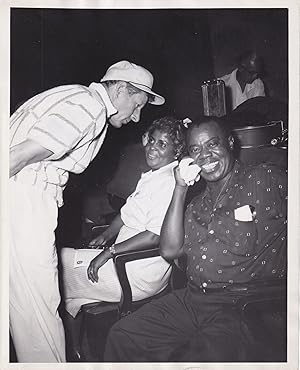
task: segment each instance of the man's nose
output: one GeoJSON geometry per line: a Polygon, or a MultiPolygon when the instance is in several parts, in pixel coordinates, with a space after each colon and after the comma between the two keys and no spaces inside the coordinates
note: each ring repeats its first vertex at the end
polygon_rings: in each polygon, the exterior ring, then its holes
{"type": "Polygon", "coordinates": [[[205,159],[211,156],[212,154],[210,150],[206,148],[203,148],[198,157],[198,159],[205,159]]]}

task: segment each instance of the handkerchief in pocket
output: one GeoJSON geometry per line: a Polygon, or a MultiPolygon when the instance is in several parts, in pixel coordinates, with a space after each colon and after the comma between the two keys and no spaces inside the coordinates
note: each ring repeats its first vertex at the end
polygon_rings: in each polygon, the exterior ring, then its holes
{"type": "Polygon", "coordinates": [[[238,208],[234,210],[234,215],[236,220],[241,221],[247,222],[248,221],[253,221],[254,217],[254,211],[253,213],[250,205],[245,205],[243,206],[238,208]]]}

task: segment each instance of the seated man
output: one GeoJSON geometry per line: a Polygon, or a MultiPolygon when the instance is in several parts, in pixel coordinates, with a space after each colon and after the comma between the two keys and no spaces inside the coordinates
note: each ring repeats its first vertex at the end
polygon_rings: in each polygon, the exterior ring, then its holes
{"type": "Polygon", "coordinates": [[[201,176],[206,182],[206,189],[192,200],[184,214],[184,205],[188,187],[181,177],[179,166],[175,168],[176,187],[162,227],[160,243],[161,255],[167,259],[175,259],[185,254],[187,258],[187,287],[176,291],[160,299],[153,301],[115,324],[110,331],[105,351],[105,361],[143,362],[150,361],[191,361],[195,362],[214,361],[236,361],[241,359],[237,356],[244,347],[239,315],[235,309],[235,302],[246,293],[233,288],[243,283],[282,278],[286,276],[287,194],[287,171],[265,163],[257,165],[243,165],[233,158],[234,139],[221,120],[213,117],[207,117],[202,121],[194,122],[189,126],[187,134],[187,146],[189,154],[201,168],[201,176]]]}
{"type": "Polygon", "coordinates": [[[264,85],[262,81],[258,76],[261,74],[263,67],[262,59],[257,54],[254,50],[246,53],[241,56],[238,64],[238,68],[234,69],[231,73],[219,78],[225,82],[225,84],[229,111],[234,110],[238,106],[247,100],[259,96],[265,96],[264,85]]]}

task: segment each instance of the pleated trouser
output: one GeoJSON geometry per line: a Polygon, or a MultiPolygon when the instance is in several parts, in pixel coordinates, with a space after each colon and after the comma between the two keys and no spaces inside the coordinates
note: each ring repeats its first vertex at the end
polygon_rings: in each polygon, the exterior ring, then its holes
{"type": "Polygon", "coordinates": [[[57,254],[55,246],[55,236],[54,232],[57,225],[57,215],[58,211],[56,201],[47,192],[40,190],[34,186],[23,184],[10,180],[10,262],[9,266],[10,330],[16,351],[18,362],[43,362],[48,363],[65,362],[65,341],[63,325],[57,310],[60,302],[60,295],[58,285],[57,254]]]}
{"type": "Polygon", "coordinates": [[[234,302],[238,299],[239,295],[222,293],[195,293],[186,288],[177,290],[159,299],[155,299],[141,307],[140,309],[116,322],[112,327],[107,340],[104,358],[106,362],[204,362],[230,362],[241,361],[247,342],[242,329],[239,313],[235,308],[234,302]]]}

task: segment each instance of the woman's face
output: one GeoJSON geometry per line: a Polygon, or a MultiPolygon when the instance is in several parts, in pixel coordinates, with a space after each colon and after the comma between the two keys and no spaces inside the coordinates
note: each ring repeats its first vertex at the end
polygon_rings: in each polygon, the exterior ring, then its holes
{"type": "Polygon", "coordinates": [[[148,165],[152,170],[156,170],[174,161],[175,159],[175,154],[174,145],[169,135],[165,133],[160,130],[156,129],[152,134],[149,134],[148,141],[145,148],[146,161],[148,165]]]}

